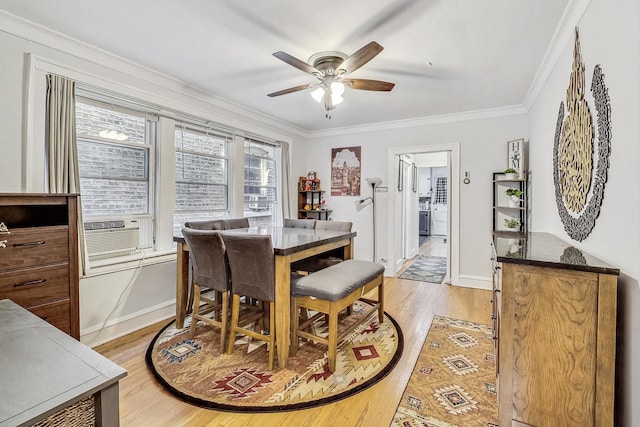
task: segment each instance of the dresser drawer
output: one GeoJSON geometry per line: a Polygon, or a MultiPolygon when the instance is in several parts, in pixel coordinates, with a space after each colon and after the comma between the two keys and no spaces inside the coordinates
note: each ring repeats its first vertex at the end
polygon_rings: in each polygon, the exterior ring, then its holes
{"type": "Polygon", "coordinates": [[[31,268],[23,270],[0,272],[0,299],[11,299],[16,303],[26,308],[29,308],[51,302],[70,298],[69,264],[60,264],[51,266],[31,268]]]}
{"type": "Polygon", "coordinates": [[[66,333],[70,334],[71,327],[70,316],[71,318],[70,305],[70,299],[62,301],[30,308],[29,311],[66,333]]]}
{"type": "Polygon", "coordinates": [[[0,236],[2,240],[7,240],[5,248],[0,248],[0,270],[15,269],[53,263],[66,262],[69,258],[69,239],[67,226],[56,226],[54,227],[47,227],[16,229],[11,229],[11,234],[0,236]]]}

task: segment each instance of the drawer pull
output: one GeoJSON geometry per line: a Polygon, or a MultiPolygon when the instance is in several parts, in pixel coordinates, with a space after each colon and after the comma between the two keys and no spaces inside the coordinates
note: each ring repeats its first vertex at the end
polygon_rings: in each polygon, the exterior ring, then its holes
{"type": "Polygon", "coordinates": [[[21,243],[15,243],[14,242],[13,247],[30,247],[42,245],[46,243],[45,241],[41,240],[40,241],[21,243]]]}
{"type": "Polygon", "coordinates": [[[40,279],[36,280],[28,281],[20,283],[16,283],[12,286],[14,287],[31,286],[41,284],[47,282],[47,279],[40,279]]]}

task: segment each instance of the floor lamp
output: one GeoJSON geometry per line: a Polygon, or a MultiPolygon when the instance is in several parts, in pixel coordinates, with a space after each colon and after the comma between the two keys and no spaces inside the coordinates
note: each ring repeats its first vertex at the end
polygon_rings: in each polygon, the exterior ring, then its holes
{"type": "Polygon", "coordinates": [[[373,196],[358,200],[357,205],[362,206],[367,202],[365,201],[371,200],[372,204],[373,214],[372,213],[373,219],[373,262],[377,262],[376,235],[376,221],[375,198],[375,190],[376,186],[380,186],[383,181],[379,178],[366,178],[367,182],[372,188],[372,195],[373,196]]]}

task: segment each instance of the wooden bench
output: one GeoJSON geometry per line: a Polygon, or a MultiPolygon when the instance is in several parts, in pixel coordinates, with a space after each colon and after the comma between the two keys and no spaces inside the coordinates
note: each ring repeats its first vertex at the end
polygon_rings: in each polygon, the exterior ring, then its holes
{"type": "Polygon", "coordinates": [[[304,276],[292,283],[291,328],[292,343],[290,349],[290,355],[295,356],[298,347],[299,336],[328,345],[329,370],[335,371],[337,347],[342,340],[357,327],[367,321],[373,312],[378,311],[378,320],[381,324],[384,319],[384,306],[383,302],[384,290],[384,267],[376,263],[350,259],[304,276]],[[338,335],[337,325],[339,312],[353,304],[357,300],[362,300],[372,305],[363,314],[359,316],[359,320],[338,335]],[[328,316],[328,338],[316,335],[306,330],[313,322],[325,315],[328,316]],[[319,313],[300,323],[300,308],[308,309],[319,313]],[[365,294],[377,288],[377,300],[371,300],[363,298],[365,294]]]}

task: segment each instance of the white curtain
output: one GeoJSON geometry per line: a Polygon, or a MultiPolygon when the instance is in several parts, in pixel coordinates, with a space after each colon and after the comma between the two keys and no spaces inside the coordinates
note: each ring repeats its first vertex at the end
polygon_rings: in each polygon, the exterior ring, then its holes
{"type": "Polygon", "coordinates": [[[78,220],[80,273],[84,275],[86,262],[85,256],[84,233],[80,195],[80,187],[75,118],[75,81],[59,76],[47,74],[47,130],[48,162],[47,166],[48,172],[48,192],[53,193],[71,193],[78,194],[78,220]]]}
{"type": "Polygon", "coordinates": [[[281,154],[281,195],[282,217],[285,218],[291,218],[291,209],[290,166],[290,162],[289,143],[285,142],[280,142],[281,154]]]}

